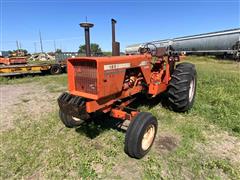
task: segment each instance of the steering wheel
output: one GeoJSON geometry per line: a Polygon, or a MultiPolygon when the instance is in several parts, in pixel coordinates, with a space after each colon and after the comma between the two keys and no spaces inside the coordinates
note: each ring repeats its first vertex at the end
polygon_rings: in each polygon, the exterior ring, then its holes
{"type": "Polygon", "coordinates": [[[155,44],[151,43],[147,43],[143,45],[144,46],[139,48],[139,52],[142,54],[147,53],[149,53],[153,56],[155,56],[157,52],[157,48],[155,44]],[[152,48],[150,48],[150,45],[154,47],[152,48]]]}

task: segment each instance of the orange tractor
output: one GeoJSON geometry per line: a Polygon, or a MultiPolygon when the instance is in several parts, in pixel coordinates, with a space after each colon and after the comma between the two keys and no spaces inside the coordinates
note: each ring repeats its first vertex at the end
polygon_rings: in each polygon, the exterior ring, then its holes
{"type": "Polygon", "coordinates": [[[113,53],[113,57],[91,57],[89,34],[89,28],[94,25],[86,22],[80,25],[85,28],[86,48],[86,57],[69,58],[67,62],[68,80],[68,85],[69,93],[65,92],[58,98],[58,102],[60,109],[59,114],[61,119],[65,126],[70,128],[78,126],[84,121],[86,121],[93,117],[98,112],[109,113],[110,116],[122,120],[122,124],[127,126],[125,141],[125,153],[134,158],[141,158],[148,153],[154,141],[158,127],[157,119],[150,112],[141,112],[127,106],[131,103],[138,97],[137,95],[141,93],[147,96],[149,101],[162,93],[167,93],[168,105],[173,111],[182,112],[188,111],[193,105],[196,89],[196,74],[195,65],[188,63],[180,63],[176,65],[174,64],[180,60],[180,56],[172,51],[168,48],[157,48],[151,44],[147,44],[139,50],[139,55],[119,56],[119,43],[115,41],[115,25],[116,21],[112,19],[113,53]]]}

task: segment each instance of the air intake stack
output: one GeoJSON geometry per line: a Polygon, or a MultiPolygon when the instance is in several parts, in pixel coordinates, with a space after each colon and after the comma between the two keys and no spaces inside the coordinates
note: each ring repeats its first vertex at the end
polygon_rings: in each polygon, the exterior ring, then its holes
{"type": "Polygon", "coordinates": [[[94,24],[86,22],[84,23],[80,23],[80,26],[84,28],[85,34],[85,44],[86,48],[85,52],[86,50],[86,55],[87,57],[91,56],[90,40],[90,28],[94,26],[94,24]]]}

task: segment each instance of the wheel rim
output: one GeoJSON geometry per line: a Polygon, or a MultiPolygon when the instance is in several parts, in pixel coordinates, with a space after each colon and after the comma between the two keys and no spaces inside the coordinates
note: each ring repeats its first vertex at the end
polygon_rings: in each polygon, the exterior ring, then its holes
{"type": "Polygon", "coordinates": [[[155,133],[155,126],[151,124],[152,125],[149,125],[145,132],[143,136],[142,143],[142,148],[144,151],[148,149],[149,149],[149,148],[152,144],[154,139],[155,133]]]}
{"type": "Polygon", "coordinates": [[[190,83],[189,94],[189,101],[190,103],[193,99],[195,91],[195,81],[193,78],[190,83]]]}
{"type": "Polygon", "coordinates": [[[81,121],[81,119],[76,117],[72,116],[72,119],[75,121],[81,121]]]}
{"type": "Polygon", "coordinates": [[[58,73],[59,71],[60,70],[56,67],[54,67],[53,70],[54,73],[58,73]]]}

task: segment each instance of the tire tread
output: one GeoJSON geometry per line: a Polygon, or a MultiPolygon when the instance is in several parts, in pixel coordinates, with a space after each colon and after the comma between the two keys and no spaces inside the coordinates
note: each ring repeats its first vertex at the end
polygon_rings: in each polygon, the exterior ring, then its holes
{"type": "Polygon", "coordinates": [[[195,91],[194,93],[193,101],[189,102],[189,93],[190,83],[193,78],[195,81],[195,90],[196,92],[196,72],[195,67],[194,65],[190,63],[185,62],[177,65],[171,77],[173,77],[172,78],[169,83],[168,90],[168,102],[170,109],[171,109],[178,112],[184,112],[188,110],[192,107],[194,100],[195,96],[195,91]]]}

